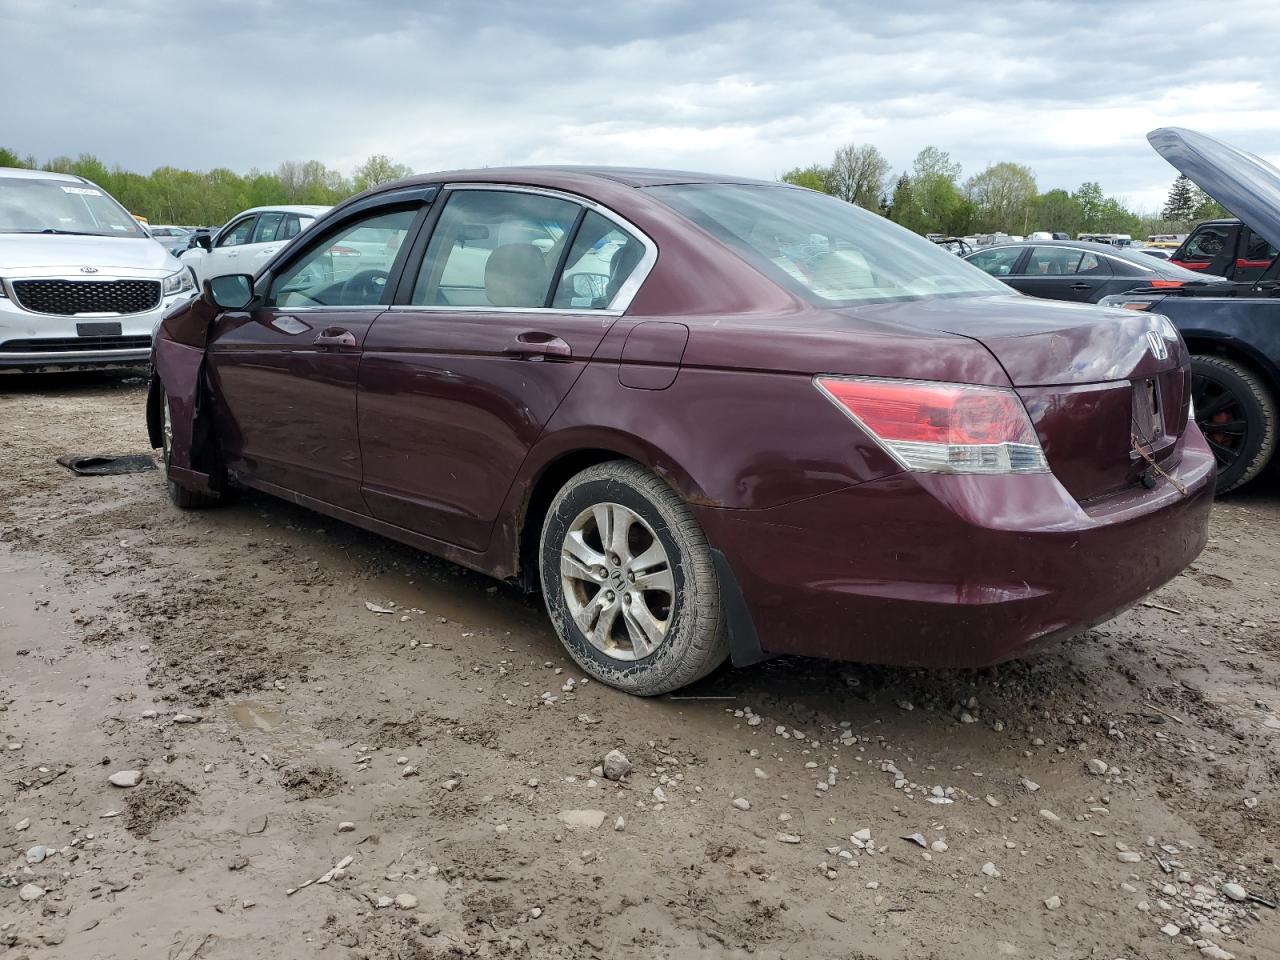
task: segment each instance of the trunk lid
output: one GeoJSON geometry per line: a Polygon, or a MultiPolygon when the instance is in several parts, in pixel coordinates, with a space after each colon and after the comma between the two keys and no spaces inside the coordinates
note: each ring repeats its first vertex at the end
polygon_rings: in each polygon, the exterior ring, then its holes
{"type": "Polygon", "coordinates": [[[1190,374],[1190,358],[1174,327],[1162,316],[1014,296],[912,301],[858,308],[859,315],[919,328],[959,334],[980,342],[999,362],[1026,406],[1052,471],[1076,500],[1088,500],[1140,483],[1151,464],[1135,449],[1134,438],[1158,465],[1174,455],[1177,440],[1186,429],[1190,374]]]}
{"type": "Polygon", "coordinates": [[[1208,136],[1184,128],[1166,127],[1151,131],[1147,136],[1153,148],[1168,162],[1274,247],[1280,248],[1280,170],[1265,160],[1208,136]]]}

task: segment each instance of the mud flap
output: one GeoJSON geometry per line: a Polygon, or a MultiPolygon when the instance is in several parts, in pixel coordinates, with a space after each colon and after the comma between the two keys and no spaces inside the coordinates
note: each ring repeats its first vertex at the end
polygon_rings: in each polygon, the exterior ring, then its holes
{"type": "Polygon", "coordinates": [[[754,624],[737,580],[727,559],[721,551],[712,548],[711,553],[720,586],[722,612],[726,619],[729,636],[730,659],[734,667],[743,667],[762,662],[777,656],[762,650],[754,624]]]}

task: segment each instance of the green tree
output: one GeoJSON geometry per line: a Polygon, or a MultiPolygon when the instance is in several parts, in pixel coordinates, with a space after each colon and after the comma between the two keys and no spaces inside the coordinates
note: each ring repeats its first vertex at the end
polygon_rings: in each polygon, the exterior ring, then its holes
{"type": "Polygon", "coordinates": [[[1192,193],[1192,209],[1190,215],[1187,219],[1188,224],[1202,220],[1222,218],[1230,215],[1224,207],[1198,187],[1194,187],[1192,193]]]}
{"type": "Polygon", "coordinates": [[[387,155],[375,154],[354,169],[351,188],[356,192],[362,192],[371,187],[401,179],[411,175],[413,171],[406,165],[395,163],[387,155]]]}
{"type": "Polygon", "coordinates": [[[914,207],[910,177],[904,171],[896,183],[888,207],[888,215],[890,219],[899,224],[903,224],[903,218],[910,216],[914,207]]]}
{"type": "Polygon", "coordinates": [[[978,229],[990,232],[1001,230],[1013,234],[1025,234],[1030,230],[1038,194],[1034,175],[1029,167],[1009,162],[993,163],[965,183],[965,195],[973,207],[974,221],[978,229]]]}
{"type": "Polygon", "coordinates": [[[1180,174],[1172,183],[1162,214],[1163,219],[1178,222],[1185,222],[1190,219],[1196,206],[1195,189],[1188,177],[1180,174]]]}
{"type": "Polygon", "coordinates": [[[880,197],[890,170],[889,162],[877,148],[870,144],[858,145],[849,143],[836,150],[830,168],[830,192],[836,197],[874,211],[879,209],[880,197]]]}
{"type": "Polygon", "coordinates": [[[798,167],[783,173],[780,179],[785,182],[798,186],[825,193],[831,193],[831,172],[829,168],[819,164],[813,164],[803,168],[798,167]]]}
{"type": "Polygon", "coordinates": [[[16,153],[6,148],[0,147],[0,167],[23,168],[29,165],[16,153]]]}
{"type": "Polygon", "coordinates": [[[1099,183],[1094,182],[1085,182],[1072,194],[1072,198],[1080,208],[1081,218],[1081,230],[1087,232],[1104,232],[1102,227],[1103,207],[1105,200],[1105,196],[1099,183]]]}
{"type": "Polygon", "coordinates": [[[915,158],[911,177],[909,202],[900,207],[895,197],[894,204],[894,219],[901,224],[921,234],[936,232],[952,234],[966,232],[972,220],[973,210],[961,194],[957,181],[961,173],[960,165],[952,161],[947,153],[933,146],[926,146],[915,158]]]}
{"type": "Polygon", "coordinates": [[[1037,229],[1052,232],[1063,232],[1073,238],[1082,231],[1084,216],[1078,200],[1065,190],[1057,188],[1040,195],[1036,202],[1034,220],[1037,229]]]}

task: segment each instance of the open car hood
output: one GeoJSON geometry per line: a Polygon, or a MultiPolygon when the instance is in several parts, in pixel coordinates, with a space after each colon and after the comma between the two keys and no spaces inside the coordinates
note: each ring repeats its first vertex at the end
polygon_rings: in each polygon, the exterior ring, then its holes
{"type": "Polygon", "coordinates": [[[1152,146],[1163,158],[1274,247],[1280,248],[1280,170],[1266,161],[1208,136],[1185,128],[1165,127],[1150,132],[1147,137],[1152,146]]]}

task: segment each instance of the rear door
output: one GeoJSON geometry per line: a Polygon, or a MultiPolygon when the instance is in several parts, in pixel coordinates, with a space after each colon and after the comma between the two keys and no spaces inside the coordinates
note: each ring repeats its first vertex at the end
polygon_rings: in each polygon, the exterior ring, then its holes
{"type": "Polygon", "coordinates": [[[1045,298],[1080,302],[1086,300],[1092,287],[1097,285],[1097,280],[1089,281],[1077,276],[1077,269],[1081,263],[1084,252],[1081,248],[1055,247],[1037,245],[1031,249],[1027,258],[1020,266],[1019,273],[1007,281],[1016,289],[1029,295],[1045,298]]]}
{"type": "Polygon", "coordinates": [[[213,383],[220,438],[230,466],[248,481],[312,498],[361,514],[367,513],[360,491],[361,469],[357,425],[357,379],[362,348],[368,329],[390,303],[390,280],[399,266],[394,256],[424,212],[421,200],[391,204],[384,203],[353,210],[260,280],[267,286],[263,305],[252,310],[222,314],[215,323],[207,349],[209,374],[213,383]],[[355,274],[335,278],[331,266],[332,248],[375,235],[385,238],[389,231],[398,237],[397,248],[388,262],[355,274]]]}
{"type": "Polygon", "coordinates": [[[527,453],[629,300],[641,274],[657,255],[650,242],[606,212],[571,196],[529,188],[464,185],[448,191],[438,202],[437,222],[415,244],[391,309],[379,318],[366,337],[359,379],[359,431],[364,474],[363,495],[374,517],[469,550],[485,549],[495,518],[527,453]]]}
{"type": "Polygon", "coordinates": [[[1233,279],[1239,282],[1253,282],[1261,278],[1276,259],[1278,254],[1277,249],[1245,225],[1239,232],[1239,241],[1233,279]]]}

